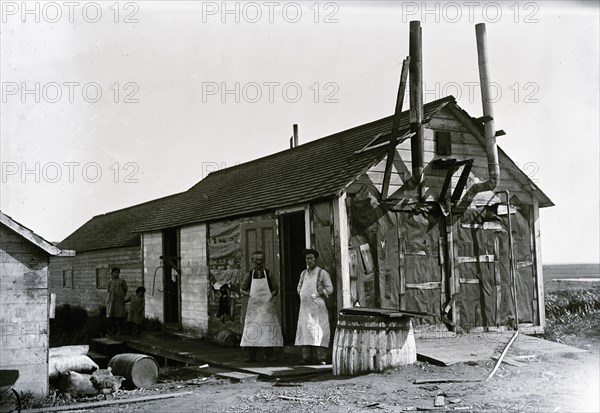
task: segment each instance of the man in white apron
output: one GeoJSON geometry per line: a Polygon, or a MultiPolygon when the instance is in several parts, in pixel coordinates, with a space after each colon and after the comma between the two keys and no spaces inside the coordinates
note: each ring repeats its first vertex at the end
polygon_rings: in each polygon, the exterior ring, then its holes
{"type": "Polygon", "coordinates": [[[308,249],[303,251],[307,267],[301,274],[297,290],[300,296],[300,306],[295,345],[303,347],[303,364],[309,364],[314,360],[320,364],[326,364],[325,360],[330,338],[330,329],[328,312],[324,299],[333,293],[333,287],[329,273],[315,264],[319,254],[315,249],[308,249]]]}
{"type": "Polygon", "coordinates": [[[268,361],[273,360],[273,347],[283,347],[283,340],[280,322],[277,315],[274,299],[278,292],[278,282],[269,270],[263,267],[264,255],[261,251],[254,251],[252,260],[255,264],[255,268],[245,275],[242,280],[240,289],[241,293],[249,297],[247,307],[242,338],[240,345],[246,348],[248,355],[246,362],[255,362],[259,346],[265,348],[265,356],[268,361]]]}

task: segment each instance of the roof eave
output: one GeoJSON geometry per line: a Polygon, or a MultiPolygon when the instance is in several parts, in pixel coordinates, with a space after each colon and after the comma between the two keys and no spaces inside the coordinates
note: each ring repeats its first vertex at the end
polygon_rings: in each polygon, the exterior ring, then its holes
{"type": "Polygon", "coordinates": [[[0,211],[0,222],[8,228],[32,244],[41,249],[48,254],[53,256],[66,255],[70,252],[63,251],[31,230],[0,211]]]}

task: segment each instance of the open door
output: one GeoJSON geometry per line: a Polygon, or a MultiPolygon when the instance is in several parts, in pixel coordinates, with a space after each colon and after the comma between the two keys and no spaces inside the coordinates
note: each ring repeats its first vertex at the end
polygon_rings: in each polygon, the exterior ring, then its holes
{"type": "Polygon", "coordinates": [[[295,341],[295,337],[300,304],[300,299],[297,291],[297,287],[301,273],[306,267],[305,260],[302,253],[306,247],[305,232],[305,211],[281,215],[280,219],[282,231],[281,238],[283,264],[282,267],[283,272],[282,283],[282,308],[283,312],[282,325],[284,344],[289,345],[293,345],[295,341]]]}
{"type": "Polygon", "coordinates": [[[176,228],[171,228],[163,231],[163,253],[162,257],[163,267],[163,287],[164,323],[166,328],[171,329],[181,329],[181,292],[179,232],[176,228]]]}

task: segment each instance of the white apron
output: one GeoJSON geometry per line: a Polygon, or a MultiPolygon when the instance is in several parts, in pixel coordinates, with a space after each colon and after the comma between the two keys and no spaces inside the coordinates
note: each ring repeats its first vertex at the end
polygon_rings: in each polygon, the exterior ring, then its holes
{"type": "Polygon", "coordinates": [[[296,336],[295,345],[303,345],[328,347],[330,339],[330,329],[328,313],[324,299],[317,293],[317,281],[319,269],[318,266],[312,274],[305,270],[304,273],[304,278],[300,293],[300,299],[301,301],[296,336]],[[314,293],[315,298],[311,297],[314,293]]]}
{"type": "Polygon", "coordinates": [[[283,346],[283,339],[280,325],[272,295],[268,284],[267,275],[263,278],[251,279],[251,286],[246,313],[244,328],[240,346],[245,347],[279,347],[283,346]]]}

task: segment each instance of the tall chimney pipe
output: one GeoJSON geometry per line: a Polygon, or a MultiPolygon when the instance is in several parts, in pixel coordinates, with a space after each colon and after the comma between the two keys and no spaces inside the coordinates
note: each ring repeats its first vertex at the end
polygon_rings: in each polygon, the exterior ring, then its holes
{"type": "Polygon", "coordinates": [[[410,107],[409,115],[411,131],[415,133],[411,138],[411,151],[412,177],[409,187],[413,187],[420,186],[424,179],[424,163],[423,159],[424,155],[424,142],[422,126],[423,113],[422,56],[422,34],[420,21],[410,21],[409,46],[409,54],[410,58],[409,69],[409,85],[410,107]]]}
{"type": "Polygon", "coordinates": [[[293,143],[294,147],[297,147],[298,145],[298,138],[299,140],[298,133],[298,124],[293,124],[293,143]]]}
{"type": "Polygon", "coordinates": [[[488,165],[488,180],[486,181],[473,184],[465,196],[465,201],[470,203],[475,194],[480,192],[494,190],[498,185],[500,178],[500,170],[495,131],[495,122],[493,116],[493,110],[490,95],[490,85],[489,62],[486,40],[486,28],[485,23],[480,23],[475,26],[476,30],[476,37],[480,83],[483,111],[484,117],[492,118],[484,123],[484,132],[486,144],[486,150],[488,165]]]}

